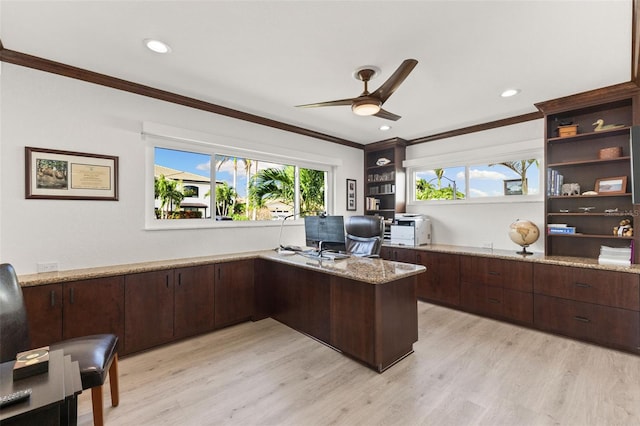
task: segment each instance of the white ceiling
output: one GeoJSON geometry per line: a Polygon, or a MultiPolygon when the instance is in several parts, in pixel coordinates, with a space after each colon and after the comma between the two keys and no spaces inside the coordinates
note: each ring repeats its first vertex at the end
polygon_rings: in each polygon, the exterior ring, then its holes
{"type": "Polygon", "coordinates": [[[169,91],[357,142],[368,143],[394,137],[410,139],[536,111],[535,103],[631,80],[632,0],[574,1],[394,1],[58,1],[0,0],[0,38],[6,48],[169,91]],[[403,117],[397,122],[354,115],[348,106],[302,109],[294,105],[354,97],[362,92],[362,83],[351,76],[354,69],[367,64],[381,68],[381,75],[370,83],[370,90],[379,87],[405,58],[415,58],[420,62],[383,108],[403,117]],[[144,38],[158,38],[171,45],[172,53],[160,56],[143,47],[144,38]],[[505,88],[521,88],[519,96],[505,99],[498,96],[505,88]],[[382,133],[377,127],[387,122],[393,129],[382,133]]]}

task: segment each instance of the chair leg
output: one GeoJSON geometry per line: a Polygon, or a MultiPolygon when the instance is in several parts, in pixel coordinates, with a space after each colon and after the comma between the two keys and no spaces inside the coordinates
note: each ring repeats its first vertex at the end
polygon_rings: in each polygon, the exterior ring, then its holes
{"type": "Polygon", "coordinates": [[[91,389],[92,396],[93,416],[94,426],[103,426],[103,386],[96,386],[91,389]]]}
{"type": "Polygon", "coordinates": [[[119,404],[119,390],[118,367],[118,356],[116,352],[113,359],[109,371],[110,390],[112,406],[116,408],[119,404]]]}

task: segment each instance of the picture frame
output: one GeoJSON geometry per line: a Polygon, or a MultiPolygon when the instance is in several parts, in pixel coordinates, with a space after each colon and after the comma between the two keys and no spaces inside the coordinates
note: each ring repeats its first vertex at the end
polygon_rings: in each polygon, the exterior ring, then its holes
{"type": "Polygon", "coordinates": [[[38,148],[25,147],[25,199],[65,199],[118,201],[118,157],[114,156],[38,148]]]}
{"type": "Polygon", "coordinates": [[[347,179],[346,182],[347,187],[346,196],[346,211],[355,211],[357,208],[357,181],[354,179],[347,179]]]}
{"type": "Polygon", "coordinates": [[[504,186],[504,196],[515,195],[523,195],[522,180],[518,178],[518,179],[503,180],[504,186]]]}
{"type": "Polygon", "coordinates": [[[600,178],[596,180],[594,190],[599,194],[609,195],[610,194],[622,194],[626,193],[627,176],[618,176],[616,177],[600,178]]]}

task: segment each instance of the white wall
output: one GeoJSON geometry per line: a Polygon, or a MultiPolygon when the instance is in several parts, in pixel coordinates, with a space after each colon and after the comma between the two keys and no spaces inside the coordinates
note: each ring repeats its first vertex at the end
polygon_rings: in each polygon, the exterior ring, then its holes
{"type": "MultiPolygon", "coordinates": [[[[19,274],[35,273],[37,262],[58,262],[61,270],[274,248],[277,244],[280,228],[277,223],[236,227],[227,223],[223,226],[211,229],[171,230],[145,230],[145,144],[140,134],[143,122],[153,122],[213,135],[230,141],[241,140],[257,150],[285,154],[289,148],[341,162],[336,171],[335,214],[345,214],[346,179],[357,179],[358,194],[362,194],[363,151],[156,100],[2,62],[1,68],[0,219],[0,261],[12,263],[19,274]],[[24,146],[119,156],[119,201],[55,200],[25,199],[24,146]]],[[[301,244],[304,234],[302,226],[288,224],[284,229],[284,242],[301,244]]],[[[348,214],[362,214],[362,203],[358,203],[360,210],[348,214]]]]}
{"type": "MultiPolygon", "coordinates": [[[[544,252],[544,202],[541,194],[536,201],[522,202],[514,202],[510,199],[500,202],[493,201],[484,203],[458,202],[408,203],[407,212],[427,214],[432,220],[432,243],[437,244],[448,244],[475,247],[483,247],[487,244],[492,244],[494,249],[520,249],[509,238],[508,233],[509,225],[518,219],[529,220],[535,223],[540,230],[541,236],[536,243],[529,248],[530,251],[544,252]]],[[[476,155],[488,155],[494,157],[504,154],[507,147],[514,151],[538,150],[542,159],[543,143],[543,120],[535,120],[529,122],[416,145],[408,147],[406,157],[409,163],[435,157],[442,158],[458,157],[462,161],[466,161],[465,157],[476,155]]]]}

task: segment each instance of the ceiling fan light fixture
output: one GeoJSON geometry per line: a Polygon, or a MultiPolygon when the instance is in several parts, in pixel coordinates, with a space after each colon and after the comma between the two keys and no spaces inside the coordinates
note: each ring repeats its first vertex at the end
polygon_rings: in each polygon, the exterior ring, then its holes
{"type": "Polygon", "coordinates": [[[368,99],[357,100],[353,102],[352,106],[352,110],[356,115],[365,116],[370,116],[375,114],[379,112],[381,107],[381,102],[376,99],[366,98],[368,99]]]}

